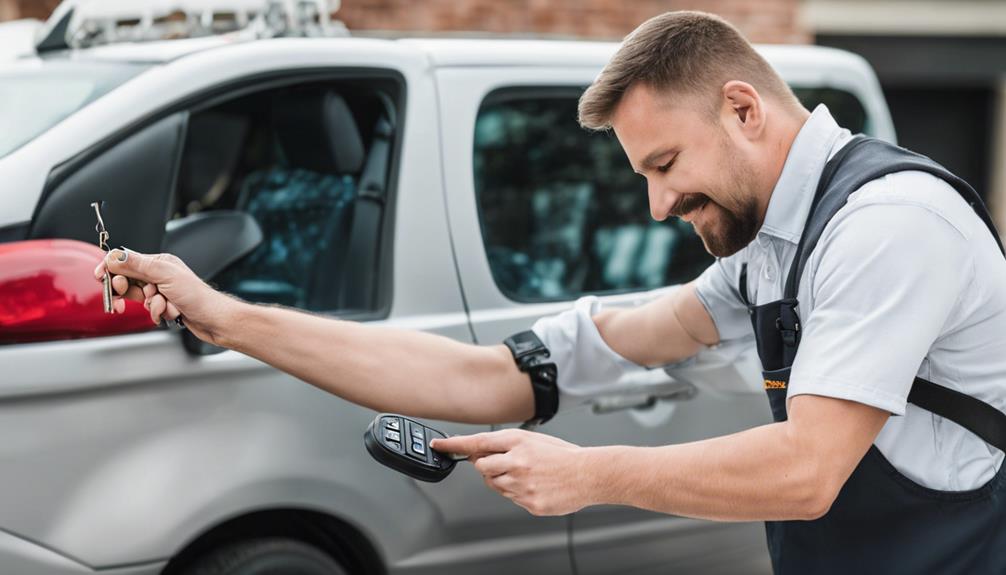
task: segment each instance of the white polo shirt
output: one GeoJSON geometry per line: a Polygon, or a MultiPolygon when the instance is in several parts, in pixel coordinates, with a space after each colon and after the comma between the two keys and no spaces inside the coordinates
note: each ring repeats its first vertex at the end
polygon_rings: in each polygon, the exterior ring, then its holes
{"type": "MultiPolygon", "coordinates": [[[[898,416],[889,419],[874,443],[902,474],[931,489],[958,491],[977,488],[993,477],[1005,455],[962,427],[906,402],[915,375],[980,399],[1003,411],[1006,406],[1006,262],[983,222],[950,185],[923,172],[901,172],[868,183],[854,193],[827,226],[809,260],[797,292],[803,332],[787,395],[811,394],[846,399],[874,406],[898,416]]],[[[696,290],[718,329],[722,344],[699,355],[713,358],[711,364],[727,362],[754,344],[751,320],[737,290],[742,263],[748,263],[748,295],[756,305],[780,299],[823,166],[852,136],[836,124],[825,106],[818,106],[796,137],[774,191],[762,227],[751,244],[733,256],[719,259],[699,277],[696,290]]],[[[604,395],[623,374],[647,369],[623,358],[606,345],[591,318],[602,308],[599,300],[593,296],[581,298],[570,311],[539,320],[532,328],[549,348],[558,370],[561,411],[604,395]]],[[[729,382],[716,382],[717,390],[751,391],[744,380],[734,376],[729,382]]]]}
{"type": "MultiPolygon", "coordinates": [[[[788,389],[788,397],[809,394],[846,399],[877,407],[900,417],[890,418],[874,442],[898,471],[928,488],[956,491],[977,488],[992,478],[1003,459],[1003,453],[958,425],[906,402],[915,375],[974,397],[1006,410],[1006,262],[983,222],[948,183],[922,172],[900,172],[868,183],[854,193],[827,226],[809,260],[799,285],[798,298],[803,330],[788,389]]],[[[750,318],[737,290],[742,263],[748,263],[748,295],[758,305],[780,299],[821,172],[828,159],[850,140],[850,133],[837,125],[825,107],[819,105],[799,132],[771,197],[764,224],[751,244],[731,257],[719,259],[698,278],[697,294],[714,320],[722,341],[752,336],[750,318]]]]}

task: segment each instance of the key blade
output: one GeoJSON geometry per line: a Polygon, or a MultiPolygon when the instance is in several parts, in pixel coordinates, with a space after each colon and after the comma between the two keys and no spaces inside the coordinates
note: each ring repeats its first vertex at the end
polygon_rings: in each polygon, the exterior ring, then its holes
{"type": "Polygon", "coordinates": [[[102,278],[102,297],[105,314],[110,314],[114,312],[113,305],[111,283],[111,279],[109,273],[106,271],[102,278]]]}

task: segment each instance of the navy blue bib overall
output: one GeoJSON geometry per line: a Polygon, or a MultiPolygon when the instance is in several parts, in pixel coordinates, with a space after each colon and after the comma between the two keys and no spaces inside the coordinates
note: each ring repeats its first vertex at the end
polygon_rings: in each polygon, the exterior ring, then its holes
{"type": "MultiPolygon", "coordinates": [[[[835,574],[1006,574],[1006,476],[1002,467],[985,486],[966,492],[946,492],[925,488],[898,472],[874,445],[863,458],[824,517],[811,521],[766,522],[767,541],[776,575],[835,574]]],[[[739,293],[749,308],[773,417],[777,422],[787,420],[786,398],[789,375],[801,339],[796,297],[799,280],[808,259],[829,220],[845,204],[849,195],[867,182],[895,172],[914,170],[930,173],[948,182],[974,207],[1003,249],[990,217],[979,196],[967,184],[931,160],[876,139],[857,137],[846,145],[826,164],[780,301],[751,306],[747,293],[747,265],[742,267],[739,293]]],[[[918,378],[914,382],[907,401],[965,427],[1000,449],[1006,448],[1006,415],[980,400],[918,378]]]]}

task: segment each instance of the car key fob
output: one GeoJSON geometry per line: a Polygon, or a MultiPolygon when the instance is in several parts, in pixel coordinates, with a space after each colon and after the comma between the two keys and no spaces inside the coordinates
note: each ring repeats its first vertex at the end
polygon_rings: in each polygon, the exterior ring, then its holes
{"type": "Polygon", "coordinates": [[[383,413],[378,415],[368,427],[364,435],[365,446],[370,454],[379,462],[397,471],[416,479],[429,482],[439,482],[449,475],[456,465],[456,456],[436,451],[428,446],[434,438],[447,438],[444,434],[406,417],[397,414],[383,413]]]}

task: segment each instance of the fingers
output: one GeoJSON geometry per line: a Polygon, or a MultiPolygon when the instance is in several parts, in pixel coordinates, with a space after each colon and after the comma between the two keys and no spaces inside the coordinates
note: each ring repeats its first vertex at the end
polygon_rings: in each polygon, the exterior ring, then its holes
{"type": "MultiPolygon", "coordinates": [[[[137,280],[131,280],[127,277],[122,275],[111,275],[111,282],[114,294],[138,301],[142,301],[147,297],[149,297],[156,293],[156,286],[137,280]],[[143,288],[149,285],[151,290],[149,293],[143,288]]],[[[101,274],[97,275],[96,280],[100,281],[104,273],[104,264],[101,264],[96,270],[96,275],[100,270],[101,274]]]]}
{"type": "MultiPolygon", "coordinates": [[[[479,453],[468,454],[466,458],[468,462],[474,463],[480,459],[489,455],[493,455],[491,453],[477,452],[479,453]]],[[[466,454],[451,454],[458,456],[463,456],[466,454]]]]}
{"type": "Polygon", "coordinates": [[[124,276],[112,276],[111,281],[113,290],[116,294],[121,296],[125,294],[130,286],[128,278],[124,276]]]}
{"type": "Polygon", "coordinates": [[[431,447],[440,451],[465,455],[471,455],[481,453],[502,453],[510,450],[521,439],[523,431],[513,429],[501,430],[501,431],[482,433],[466,436],[456,436],[444,439],[437,439],[431,442],[431,447]]]}
{"type": "Polygon", "coordinates": [[[156,324],[160,324],[161,319],[173,321],[182,315],[176,306],[165,299],[163,295],[158,293],[153,296],[146,299],[144,305],[148,308],[152,321],[156,324]]]}
{"type": "Polygon", "coordinates": [[[124,313],[126,305],[125,302],[126,299],[140,302],[145,301],[146,297],[142,288],[129,282],[128,278],[124,276],[112,276],[111,280],[113,291],[116,295],[113,299],[113,309],[115,313],[124,313]]]}
{"type": "Polygon", "coordinates": [[[117,248],[107,253],[103,262],[95,271],[100,271],[102,265],[111,273],[115,275],[123,275],[131,279],[138,280],[148,283],[158,283],[170,276],[173,270],[173,260],[166,254],[158,254],[154,255],[144,254],[123,248],[117,248]]]}
{"type": "Polygon", "coordinates": [[[473,462],[475,467],[483,476],[490,477],[494,477],[502,475],[508,472],[511,468],[510,461],[510,456],[506,454],[498,453],[482,457],[473,462]]]}
{"type": "Polygon", "coordinates": [[[438,451],[470,456],[477,453],[475,446],[475,436],[455,436],[447,439],[435,439],[430,442],[430,446],[438,451]]]}
{"type": "Polygon", "coordinates": [[[517,494],[513,491],[502,486],[503,485],[511,486],[511,484],[505,481],[496,481],[506,477],[505,475],[498,478],[483,477],[483,481],[487,487],[497,492],[502,496],[512,500],[516,498],[517,494]]]}
{"type": "MultiPolygon", "coordinates": [[[[135,285],[131,285],[124,295],[123,293],[123,298],[139,302],[146,300],[142,288],[135,285]]],[[[123,277],[121,276],[115,276],[118,277],[123,277]]]]}
{"type": "Polygon", "coordinates": [[[146,302],[150,315],[151,319],[155,324],[159,325],[163,314],[165,313],[167,306],[167,301],[161,294],[157,294],[152,297],[147,299],[146,302]]]}
{"type": "Polygon", "coordinates": [[[111,277],[112,286],[115,293],[121,296],[138,301],[143,301],[147,296],[144,292],[142,286],[135,281],[131,281],[126,276],[116,275],[111,277]]]}
{"type": "Polygon", "coordinates": [[[509,475],[504,474],[486,479],[486,482],[494,489],[502,493],[516,494],[520,486],[518,480],[509,475]]]}
{"type": "Polygon", "coordinates": [[[170,302],[167,302],[166,311],[163,317],[169,321],[173,321],[182,315],[175,305],[170,302]]]}

